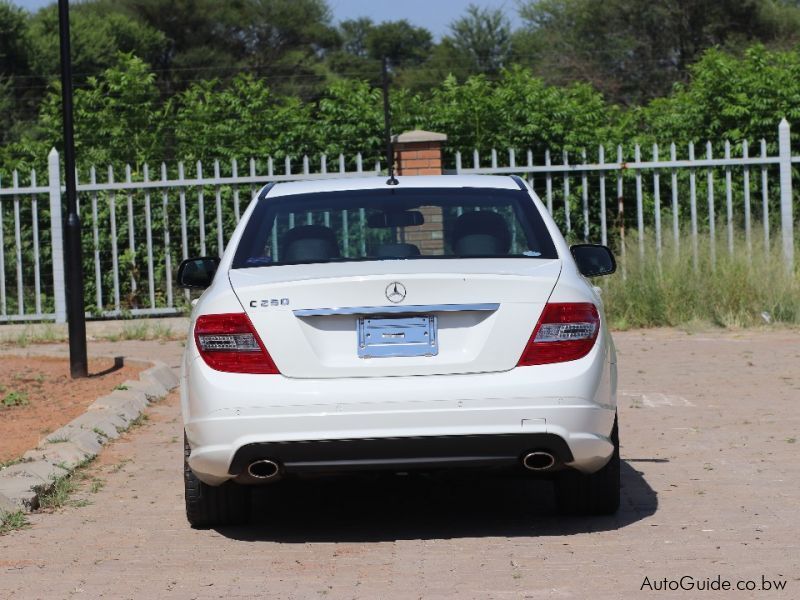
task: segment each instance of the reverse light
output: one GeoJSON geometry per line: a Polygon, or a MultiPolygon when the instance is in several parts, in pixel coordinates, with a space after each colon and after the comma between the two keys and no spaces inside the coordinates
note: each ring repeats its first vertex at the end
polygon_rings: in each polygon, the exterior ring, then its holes
{"type": "Polygon", "coordinates": [[[200,316],[195,325],[194,334],[196,345],[203,360],[213,369],[226,372],[261,374],[276,374],[280,373],[254,328],[250,320],[245,313],[229,313],[227,314],[213,314],[200,316]]]}
{"type": "Polygon", "coordinates": [[[596,307],[590,303],[547,303],[517,365],[526,366],[547,364],[577,360],[587,355],[594,345],[599,331],[600,323],[599,314],[596,307]]]}

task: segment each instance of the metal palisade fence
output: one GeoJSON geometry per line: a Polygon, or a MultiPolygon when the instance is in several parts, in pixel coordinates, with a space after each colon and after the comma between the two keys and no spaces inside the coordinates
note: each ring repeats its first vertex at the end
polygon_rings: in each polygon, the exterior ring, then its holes
{"type": "MultiPolygon", "coordinates": [[[[794,269],[792,166],[800,157],[792,155],[789,124],[785,120],[779,125],[777,143],[761,140],[755,152],[747,142],[708,144],[698,151],[692,143],[681,150],[671,143],[667,154],[654,145],[646,158],[638,145],[626,154],[621,146],[609,152],[601,146],[591,158],[584,150],[577,161],[564,151],[555,161],[548,151],[537,165],[530,151],[522,165],[510,149],[501,160],[493,149],[489,165],[482,165],[477,150],[472,156],[472,167],[465,167],[462,155],[455,153],[453,174],[517,174],[529,180],[569,240],[594,241],[624,249],[625,232],[633,231],[640,253],[655,252],[659,257],[668,245],[675,253],[691,252],[696,266],[701,248],[697,240],[705,234],[713,242],[701,251],[716,252],[717,238],[727,242],[727,252],[752,252],[756,237],[768,249],[778,243],[787,269],[794,269]],[[721,236],[716,228],[724,224],[726,232],[721,236]]],[[[380,163],[366,171],[360,154],[349,164],[342,155],[330,169],[327,157],[320,156],[312,173],[310,158],[304,157],[299,171],[287,157],[278,174],[272,160],[250,160],[245,170],[234,160],[228,163],[213,162],[211,176],[204,175],[204,164],[161,164],[155,175],[146,164],[117,172],[110,166],[102,168],[103,182],[94,166],[78,180],[79,206],[83,229],[86,300],[90,316],[163,315],[185,311],[190,296],[173,289],[174,273],[181,259],[198,255],[221,254],[246,204],[260,186],[269,182],[363,176],[382,173],[380,163]]],[[[58,154],[53,149],[48,158],[48,185],[41,185],[32,171],[23,186],[20,175],[14,171],[10,188],[0,185],[0,321],[65,320],[62,217],[62,184],[58,154]]]]}
{"type": "Polygon", "coordinates": [[[777,221],[779,225],[783,258],[787,269],[794,269],[792,165],[800,162],[800,156],[792,156],[789,124],[784,118],[778,128],[778,155],[768,155],[768,141],[761,139],[758,154],[752,155],[747,140],[737,144],[738,157],[729,141],[723,141],[723,157],[714,157],[714,143],[706,141],[704,156],[699,158],[694,143],[689,143],[686,149],[687,159],[679,159],[676,144],[669,144],[669,160],[661,160],[659,145],[653,145],[650,160],[643,160],[640,145],[633,145],[633,161],[625,159],[622,145],[616,148],[616,161],[608,162],[604,146],[597,149],[597,163],[588,163],[586,150],[582,151],[579,163],[571,163],[567,152],[561,152],[561,164],[554,164],[549,152],[545,153],[544,164],[536,165],[530,151],[525,164],[518,164],[514,150],[509,150],[507,164],[500,167],[497,151],[491,150],[490,166],[481,166],[479,153],[475,151],[472,157],[473,167],[465,167],[461,153],[455,154],[455,174],[520,174],[526,177],[558,222],[567,238],[608,244],[610,236],[624,237],[626,223],[635,228],[640,254],[645,255],[648,230],[652,230],[654,250],[660,255],[664,244],[664,216],[669,216],[674,251],[679,251],[681,239],[688,237],[691,241],[694,264],[698,262],[698,240],[702,223],[710,238],[709,252],[715,253],[717,220],[724,217],[728,251],[733,254],[736,230],[743,228],[748,251],[752,251],[754,208],[759,212],[765,250],[770,248],[770,233],[777,221]],[[716,202],[715,185],[720,175],[724,176],[724,202],[716,202]],[[626,215],[626,197],[635,201],[635,224],[626,215]],[[698,203],[705,179],[705,207],[698,203]],[[690,230],[686,232],[687,207],[690,230]],[[609,214],[613,218],[616,228],[609,224],[609,214]],[[653,187],[645,187],[648,176],[653,187]],[[774,171],[779,175],[776,187],[774,171]],[[773,217],[776,208],[780,218],[773,217]],[[724,216],[719,214],[724,206],[724,216]]]}

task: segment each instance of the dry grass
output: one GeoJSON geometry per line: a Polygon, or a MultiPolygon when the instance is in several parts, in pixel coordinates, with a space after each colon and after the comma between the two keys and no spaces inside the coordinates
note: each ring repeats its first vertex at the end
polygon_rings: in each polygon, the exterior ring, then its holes
{"type": "Polygon", "coordinates": [[[716,259],[712,262],[709,238],[704,236],[699,242],[696,267],[689,237],[683,238],[679,253],[667,239],[660,262],[651,249],[654,245],[651,239],[646,240],[647,251],[643,259],[639,254],[638,243],[635,238],[628,243],[624,257],[618,255],[619,272],[601,283],[611,326],[618,329],[659,326],[684,326],[699,323],[731,328],[776,324],[800,325],[800,279],[797,274],[786,271],[779,246],[765,250],[763,244],[754,240],[750,253],[742,236],[736,236],[733,255],[729,253],[723,231],[716,246],[716,259]]]}

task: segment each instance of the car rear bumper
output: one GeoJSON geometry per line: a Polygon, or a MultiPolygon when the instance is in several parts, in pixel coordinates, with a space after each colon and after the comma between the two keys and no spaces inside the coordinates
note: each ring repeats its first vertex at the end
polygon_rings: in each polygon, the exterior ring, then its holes
{"type": "Polygon", "coordinates": [[[531,451],[546,452],[554,457],[553,470],[573,461],[573,455],[564,440],[557,435],[544,433],[442,436],[429,436],[398,438],[348,439],[253,443],[242,447],[236,452],[229,468],[229,475],[247,478],[247,468],[253,461],[268,459],[281,466],[281,471],[288,474],[329,473],[364,470],[399,470],[439,468],[507,466],[520,465],[523,457],[531,451]]]}
{"type": "Polygon", "coordinates": [[[270,458],[285,464],[286,473],[315,470],[382,469],[401,470],[450,466],[477,466],[518,462],[526,451],[549,448],[565,466],[592,473],[605,465],[614,450],[610,438],[616,407],[610,366],[597,348],[585,358],[568,364],[524,367],[501,373],[437,376],[317,380],[219,373],[198,359],[186,365],[182,390],[185,428],[191,449],[189,465],[201,480],[214,486],[237,476],[248,459],[270,458]]]}

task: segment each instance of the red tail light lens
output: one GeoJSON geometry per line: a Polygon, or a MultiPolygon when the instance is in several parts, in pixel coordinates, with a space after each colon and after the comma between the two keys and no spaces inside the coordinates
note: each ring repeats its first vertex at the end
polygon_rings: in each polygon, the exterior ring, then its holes
{"type": "Polygon", "coordinates": [[[519,361],[518,366],[526,366],[548,364],[576,360],[587,355],[594,345],[599,331],[600,323],[599,314],[596,307],[590,303],[548,303],[545,308],[519,361]]]}
{"type": "Polygon", "coordinates": [[[197,319],[194,332],[196,345],[204,361],[213,369],[226,372],[261,374],[276,374],[280,373],[246,314],[242,313],[202,315],[197,319]]]}

